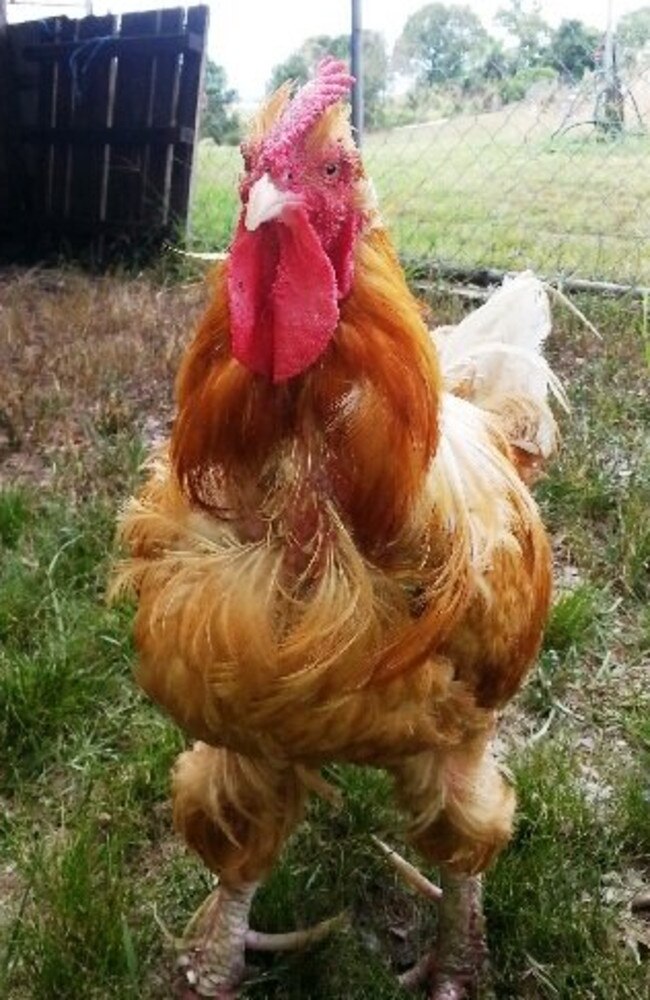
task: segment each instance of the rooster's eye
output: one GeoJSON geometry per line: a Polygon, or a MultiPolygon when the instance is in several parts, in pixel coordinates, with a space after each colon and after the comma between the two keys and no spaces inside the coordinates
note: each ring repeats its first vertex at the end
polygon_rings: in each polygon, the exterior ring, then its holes
{"type": "Polygon", "coordinates": [[[326,177],[330,179],[336,177],[339,172],[339,164],[333,162],[329,162],[324,165],[323,171],[326,177]]]}

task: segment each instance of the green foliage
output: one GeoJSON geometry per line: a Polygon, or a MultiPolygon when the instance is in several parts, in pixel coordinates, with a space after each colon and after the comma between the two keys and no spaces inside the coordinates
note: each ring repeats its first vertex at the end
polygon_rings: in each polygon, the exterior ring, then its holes
{"type": "Polygon", "coordinates": [[[372,129],[383,124],[383,112],[388,82],[389,62],[383,37],[380,33],[364,29],[362,36],[362,44],[364,115],[365,124],[368,129],[372,129]]]}
{"type": "Polygon", "coordinates": [[[496,80],[502,80],[513,72],[512,55],[506,51],[502,43],[494,39],[490,39],[482,64],[479,69],[479,74],[482,79],[487,81],[496,80]]]}
{"type": "Polygon", "coordinates": [[[555,79],[560,59],[567,79],[579,79],[587,65],[593,65],[594,42],[591,33],[579,22],[565,22],[555,33],[541,18],[538,4],[512,0],[509,7],[499,11],[496,19],[508,32],[514,44],[507,47],[500,41],[489,35],[473,12],[465,7],[431,4],[422,8],[408,20],[395,48],[394,61],[396,68],[417,78],[411,95],[420,110],[420,118],[425,117],[431,94],[436,90],[450,99],[452,112],[490,108],[523,100],[534,83],[542,79],[555,79]]]}
{"type": "Polygon", "coordinates": [[[650,6],[644,6],[621,16],[617,23],[616,32],[616,40],[624,59],[633,60],[650,42],[650,6]]]}
{"type": "Polygon", "coordinates": [[[267,88],[267,93],[272,93],[286,81],[295,81],[296,85],[301,85],[307,82],[310,74],[310,68],[304,55],[300,52],[296,52],[291,55],[283,62],[274,66],[269,81],[267,88]]]}
{"type": "Polygon", "coordinates": [[[395,66],[399,71],[413,73],[420,83],[432,86],[472,75],[484,59],[489,43],[489,36],[475,13],[468,7],[434,3],[426,5],[409,17],[397,42],[394,56],[395,66]]]}
{"type": "Polygon", "coordinates": [[[543,80],[549,80],[554,78],[555,74],[549,67],[541,65],[532,67],[519,69],[511,75],[504,76],[498,83],[498,93],[501,100],[504,105],[524,100],[530,89],[537,82],[543,80]]]}
{"type": "Polygon", "coordinates": [[[510,0],[509,5],[499,10],[494,20],[502,26],[517,43],[515,71],[541,65],[546,62],[548,47],[551,35],[551,29],[541,15],[541,5],[538,0],[510,0]]]}
{"type": "Polygon", "coordinates": [[[582,79],[585,71],[594,69],[596,51],[600,38],[599,32],[586,26],[579,20],[562,20],[558,28],[553,32],[548,49],[548,54],[550,63],[564,79],[574,82],[582,79]]]}
{"type": "Polygon", "coordinates": [[[0,494],[0,553],[3,547],[14,548],[18,542],[24,525],[28,516],[29,510],[26,498],[23,492],[19,490],[10,489],[0,494]]]}
{"type": "Polygon", "coordinates": [[[632,779],[632,786],[616,782],[617,793],[604,823],[580,786],[580,763],[560,741],[529,750],[516,765],[515,774],[519,798],[519,816],[515,840],[488,877],[486,906],[492,934],[496,994],[500,997],[589,997],[598,1000],[633,1000],[644,993],[645,970],[632,962],[616,944],[617,932],[615,912],[603,903],[606,882],[636,851],[635,837],[642,831],[637,798],[638,778],[632,779]]]}
{"type": "Polygon", "coordinates": [[[556,708],[559,699],[563,698],[570,683],[574,681],[583,658],[589,649],[593,653],[601,644],[599,628],[604,618],[604,595],[591,584],[581,584],[571,590],[562,592],[555,600],[545,632],[543,648],[536,668],[523,696],[526,708],[537,715],[546,716],[556,708]]]}
{"type": "Polygon", "coordinates": [[[202,116],[201,117],[201,135],[206,138],[210,138],[217,144],[237,145],[240,138],[240,123],[237,114],[232,111],[232,107],[237,99],[237,94],[235,90],[228,88],[225,70],[208,58],[205,73],[202,116]]]}
{"type": "Polygon", "coordinates": [[[14,946],[20,953],[20,972],[30,984],[30,996],[72,997],[78,992],[80,979],[90,978],[106,997],[114,989],[121,996],[136,998],[139,968],[134,939],[135,928],[129,922],[127,910],[133,910],[136,886],[114,876],[124,865],[127,845],[124,838],[102,829],[96,818],[85,817],[74,831],[63,831],[63,845],[47,847],[37,841],[26,862],[26,876],[39,906],[28,909],[26,919],[18,930],[14,946]]]}
{"type": "Polygon", "coordinates": [[[71,749],[86,720],[92,719],[97,698],[116,695],[124,681],[116,667],[125,667],[129,651],[122,634],[124,620],[115,611],[102,607],[102,566],[111,547],[114,528],[114,508],[101,501],[89,503],[81,521],[61,507],[53,507],[26,496],[22,508],[31,512],[23,524],[24,541],[4,559],[0,573],[0,756],[5,763],[7,788],[39,772],[59,745],[68,741],[71,749]]]}
{"type": "Polygon", "coordinates": [[[593,639],[594,631],[599,620],[602,606],[602,595],[590,584],[582,584],[571,590],[564,591],[555,602],[545,633],[544,646],[546,650],[553,651],[559,655],[564,655],[573,650],[584,648],[593,639]]]}

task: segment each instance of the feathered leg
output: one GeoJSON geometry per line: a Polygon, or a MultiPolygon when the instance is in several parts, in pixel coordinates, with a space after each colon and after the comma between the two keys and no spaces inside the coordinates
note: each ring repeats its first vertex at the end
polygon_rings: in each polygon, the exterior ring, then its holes
{"type": "MultiPolygon", "coordinates": [[[[487,738],[481,738],[468,747],[442,755],[424,754],[408,759],[394,771],[400,801],[413,817],[410,833],[413,844],[427,860],[440,866],[443,895],[439,905],[439,932],[435,954],[418,967],[421,978],[427,978],[431,984],[430,1000],[461,1000],[472,993],[480,976],[487,955],[482,911],[480,874],[510,838],[515,800],[514,793],[501,775],[487,748],[487,738]]],[[[419,975],[406,973],[403,985],[412,985],[419,975]]]]}
{"type": "Polygon", "coordinates": [[[308,791],[295,768],[278,763],[247,758],[224,749],[216,749],[200,743],[177,759],[173,779],[174,824],[190,848],[199,854],[209,869],[219,876],[219,886],[204,903],[188,926],[180,962],[187,981],[197,995],[227,1000],[236,996],[236,989],[244,974],[249,911],[257,885],[273,866],[288,835],[302,816],[308,791]]]}

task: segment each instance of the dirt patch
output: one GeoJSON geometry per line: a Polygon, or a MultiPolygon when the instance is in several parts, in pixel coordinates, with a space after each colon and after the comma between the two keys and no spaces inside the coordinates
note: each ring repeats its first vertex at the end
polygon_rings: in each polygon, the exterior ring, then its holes
{"type": "Polygon", "coordinates": [[[38,486],[48,482],[58,454],[94,446],[98,434],[109,436],[122,430],[139,433],[146,441],[155,441],[165,435],[172,411],[173,381],[180,356],[207,298],[204,281],[160,285],[144,277],[90,276],[67,270],[11,269],[0,274],[0,483],[28,481],[38,486]]]}

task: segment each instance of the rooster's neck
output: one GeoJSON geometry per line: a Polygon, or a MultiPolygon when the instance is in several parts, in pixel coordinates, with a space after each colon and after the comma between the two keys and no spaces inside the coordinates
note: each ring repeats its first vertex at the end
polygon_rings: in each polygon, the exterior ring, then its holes
{"type": "Polygon", "coordinates": [[[342,404],[346,418],[333,424],[328,435],[329,453],[335,457],[340,482],[345,484],[341,501],[365,552],[379,553],[413,526],[414,515],[423,494],[426,476],[437,448],[442,384],[437,357],[423,319],[422,308],[409,289],[400,264],[386,231],[375,227],[360,240],[355,261],[355,280],[350,294],[342,305],[340,322],[335,341],[320,370],[312,372],[314,390],[335,395],[341,385],[351,386],[351,402],[342,404]]]}
{"type": "Polygon", "coordinates": [[[355,259],[355,277],[350,293],[341,304],[340,323],[324,356],[304,375],[278,386],[250,372],[231,357],[225,269],[217,275],[214,299],[183,362],[177,385],[179,413],[172,436],[172,457],[176,472],[191,500],[216,512],[225,495],[228,505],[255,506],[286,473],[287,456],[301,456],[295,467],[285,503],[290,504],[298,483],[303,494],[306,468],[317,502],[332,502],[362,550],[371,556],[382,551],[410,527],[424,490],[425,478],[437,446],[441,379],[437,361],[419,306],[410,291],[389,240],[383,231],[375,228],[359,239],[355,259]]]}

